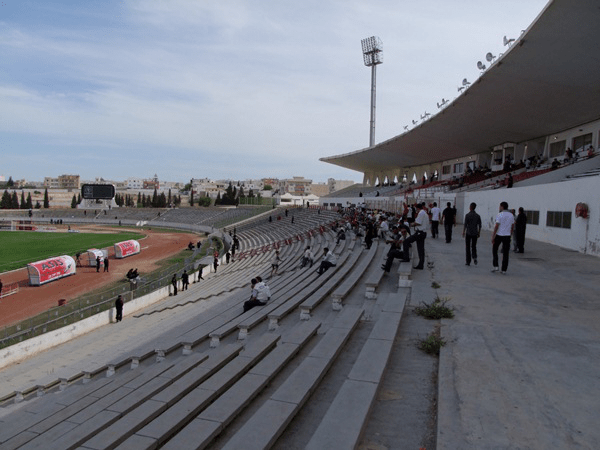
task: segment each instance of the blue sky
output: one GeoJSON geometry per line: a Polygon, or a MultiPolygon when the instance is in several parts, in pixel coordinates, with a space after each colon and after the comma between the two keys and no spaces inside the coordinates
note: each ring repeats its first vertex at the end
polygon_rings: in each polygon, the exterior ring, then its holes
{"type": "Polygon", "coordinates": [[[164,181],[186,181],[192,178],[234,179],[303,176],[320,183],[330,177],[362,181],[362,174],[318,161],[322,157],[358,150],[369,146],[370,68],[363,66],[360,39],[375,35],[383,41],[384,63],[377,68],[377,96],[376,143],[403,133],[403,127],[426,112],[435,113],[442,98],[453,100],[463,77],[472,81],[480,75],[475,63],[491,51],[495,56],[504,51],[502,36],[517,37],[544,8],[546,0],[400,0],[278,1],[132,0],[118,1],[0,0],[0,176],[42,181],[44,177],[78,173],[85,181],[99,177],[116,180],[157,175],[164,181]]]}

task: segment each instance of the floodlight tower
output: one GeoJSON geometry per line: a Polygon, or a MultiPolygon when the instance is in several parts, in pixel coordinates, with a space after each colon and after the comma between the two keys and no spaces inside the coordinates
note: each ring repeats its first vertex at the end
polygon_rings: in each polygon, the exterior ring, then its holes
{"type": "Polygon", "coordinates": [[[365,66],[371,67],[371,108],[370,131],[370,147],[373,147],[375,143],[375,119],[376,97],[376,65],[383,63],[382,42],[378,37],[372,36],[361,41],[363,56],[365,66]]]}

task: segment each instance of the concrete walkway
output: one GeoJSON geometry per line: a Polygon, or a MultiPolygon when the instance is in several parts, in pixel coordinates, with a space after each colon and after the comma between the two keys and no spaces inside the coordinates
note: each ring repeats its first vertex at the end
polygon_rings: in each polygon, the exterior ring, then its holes
{"type": "Polygon", "coordinates": [[[491,234],[483,233],[479,241],[479,266],[465,266],[464,243],[457,226],[453,242],[446,245],[443,239],[427,239],[426,249],[434,264],[434,279],[440,284],[439,297],[449,297],[456,310],[456,318],[443,320],[442,335],[447,341],[440,358],[437,448],[445,450],[466,449],[586,449],[598,448],[600,433],[598,422],[600,415],[600,376],[600,259],[531,240],[526,241],[524,254],[511,253],[507,274],[491,273],[491,234]]]}

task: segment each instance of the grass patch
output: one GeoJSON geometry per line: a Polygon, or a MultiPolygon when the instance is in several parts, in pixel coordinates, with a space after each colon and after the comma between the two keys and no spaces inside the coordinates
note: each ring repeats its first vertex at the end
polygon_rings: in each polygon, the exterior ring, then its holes
{"type": "Polygon", "coordinates": [[[438,289],[442,286],[436,282],[432,282],[431,287],[434,289],[438,289]]]}
{"type": "Polygon", "coordinates": [[[169,258],[158,261],[157,264],[160,267],[165,267],[177,264],[183,264],[186,259],[191,256],[191,251],[187,250],[183,250],[169,258]]]}
{"type": "Polygon", "coordinates": [[[450,299],[448,298],[443,298],[443,299],[437,296],[432,303],[421,302],[421,306],[415,307],[415,312],[419,315],[424,317],[428,319],[436,320],[444,318],[454,318],[454,309],[446,305],[450,299]]]}
{"type": "Polygon", "coordinates": [[[61,255],[74,255],[78,252],[83,252],[91,248],[104,248],[125,240],[143,238],[142,234],[131,232],[126,232],[111,234],[35,232],[25,231],[2,231],[0,235],[0,246],[3,256],[0,262],[0,273],[24,267],[29,263],[61,255]]]}
{"type": "Polygon", "coordinates": [[[437,330],[430,334],[424,339],[420,341],[419,345],[419,349],[430,355],[439,356],[441,348],[447,343],[439,334],[439,330],[437,330]]]}

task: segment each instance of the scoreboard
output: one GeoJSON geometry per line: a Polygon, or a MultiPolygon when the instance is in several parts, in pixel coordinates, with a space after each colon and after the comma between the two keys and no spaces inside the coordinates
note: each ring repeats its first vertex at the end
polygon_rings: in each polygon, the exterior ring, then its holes
{"type": "Polygon", "coordinates": [[[114,185],[110,184],[83,184],[81,190],[82,198],[87,199],[110,199],[114,198],[115,194],[115,189],[114,185]]]}

